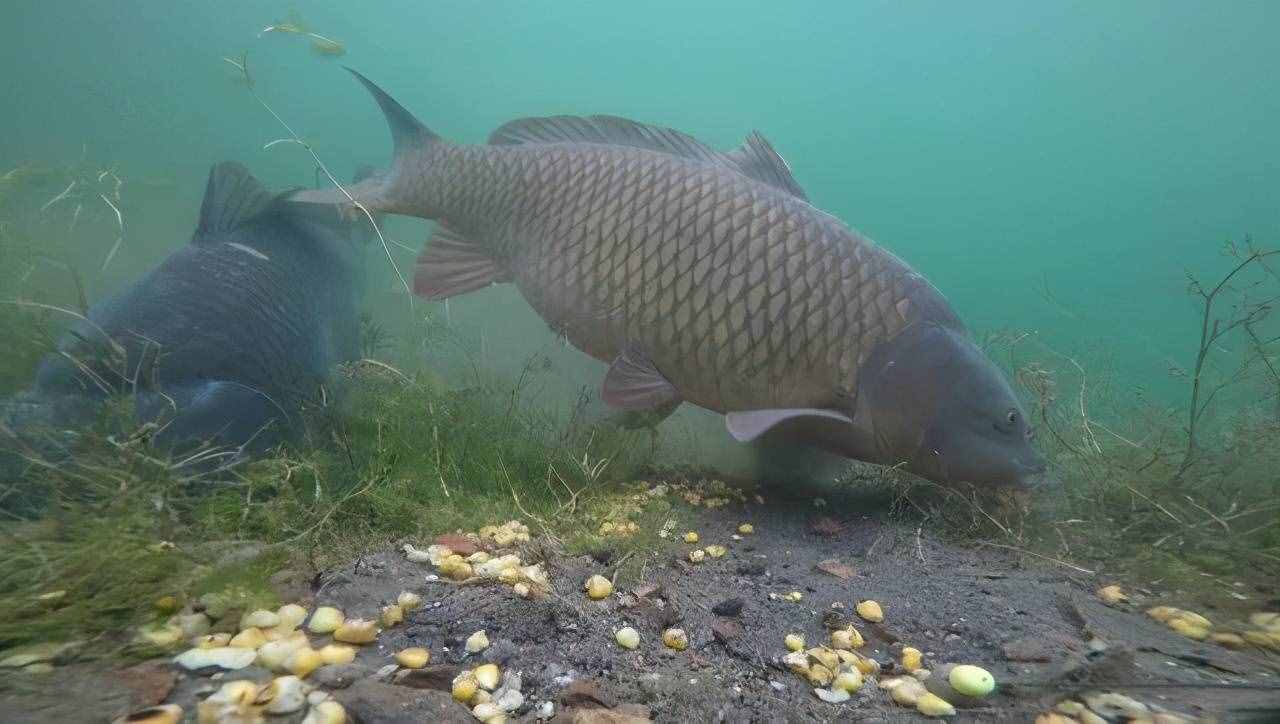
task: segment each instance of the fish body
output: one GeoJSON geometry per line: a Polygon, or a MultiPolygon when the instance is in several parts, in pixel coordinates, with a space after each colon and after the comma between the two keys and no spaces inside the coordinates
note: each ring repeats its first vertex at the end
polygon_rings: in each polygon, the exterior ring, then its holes
{"type": "MultiPolygon", "coordinates": [[[[500,127],[484,145],[454,145],[439,138],[362,76],[389,120],[397,151],[388,173],[351,191],[370,209],[436,219],[439,223],[416,267],[415,292],[437,300],[500,282],[513,282],[541,317],[580,350],[611,365],[602,389],[603,400],[620,408],[662,410],[684,401],[725,414],[730,433],[751,440],[771,430],[869,462],[902,463],[931,478],[950,479],[959,469],[956,453],[947,455],[949,473],[939,470],[927,435],[955,383],[978,379],[985,413],[1012,428],[1011,464],[997,472],[964,473],[1011,483],[1038,466],[1020,405],[1001,374],[975,347],[943,296],[903,261],[809,203],[784,162],[758,133],[733,152],[718,152],[679,132],[606,116],[521,119],[500,127]],[[909,416],[891,409],[900,404],[915,405],[909,416]],[[905,368],[911,389],[900,389],[905,368]]],[[[297,201],[340,201],[330,192],[304,192],[297,201]]]]}
{"type": "Polygon", "coordinates": [[[359,357],[357,242],[350,225],[332,209],[291,203],[267,191],[238,163],[221,163],[212,169],[198,227],[192,239],[127,289],[97,304],[59,341],[58,350],[40,363],[33,387],[13,402],[19,428],[38,422],[58,428],[86,423],[103,399],[121,394],[132,396],[138,421],[158,423],[157,444],[175,450],[205,443],[256,453],[299,432],[303,406],[319,398],[333,365],[359,357]]]}

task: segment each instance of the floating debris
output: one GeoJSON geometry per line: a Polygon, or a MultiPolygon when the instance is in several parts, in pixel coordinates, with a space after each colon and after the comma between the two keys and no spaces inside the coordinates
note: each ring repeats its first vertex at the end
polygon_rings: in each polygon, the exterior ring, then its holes
{"type": "Polygon", "coordinates": [[[345,46],[339,41],[319,34],[309,30],[306,24],[296,12],[290,12],[287,20],[277,22],[267,26],[260,31],[259,36],[269,33],[277,33],[297,35],[307,38],[310,42],[313,51],[324,57],[338,57],[346,54],[345,46]]]}
{"type": "Polygon", "coordinates": [[[240,624],[241,629],[249,628],[268,629],[274,628],[280,624],[280,616],[275,612],[264,610],[256,610],[245,614],[241,619],[240,624]]]}
{"type": "Polygon", "coordinates": [[[311,688],[296,676],[288,675],[275,678],[260,690],[254,700],[254,704],[265,704],[264,711],[270,714],[288,714],[301,710],[306,702],[306,697],[311,688]]]}
{"type": "Polygon", "coordinates": [[[312,632],[319,634],[333,633],[344,624],[345,618],[342,611],[333,607],[323,606],[316,609],[306,627],[312,632]]]}
{"type": "Polygon", "coordinates": [[[301,724],[345,724],[347,717],[345,709],[340,703],[331,699],[327,699],[312,706],[301,724]]]}
{"type": "Polygon", "coordinates": [[[1098,589],[1097,594],[1100,599],[1106,604],[1114,606],[1128,601],[1129,597],[1124,593],[1119,585],[1112,584],[1098,589]]]}
{"type": "Polygon", "coordinates": [[[260,629],[253,627],[243,629],[229,640],[228,645],[232,647],[255,650],[269,641],[260,629]]]}
{"type": "Polygon", "coordinates": [[[326,663],[321,653],[307,646],[294,651],[284,662],[284,669],[290,673],[300,678],[304,678],[326,663]]]}
{"type": "Polygon", "coordinates": [[[882,609],[879,603],[873,600],[865,600],[860,602],[856,606],[856,611],[863,619],[875,623],[883,622],[884,617],[882,609]]]}
{"type": "Polygon", "coordinates": [[[216,667],[226,670],[235,670],[244,668],[253,664],[257,657],[257,653],[252,649],[225,647],[224,648],[204,649],[197,648],[191,649],[178,656],[173,661],[183,668],[192,671],[210,667],[216,667]]]}
{"type": "Polygon", "coordinates": [[[487,663],[475,668],[472,673],[477,684],[484,689],[491,691],[496,689],[500,683],[501,673],[499,667],[491,663],[487,663]]]}
{"type": "Polygon", "coordinates": [[[466,652],[471,654],[478,653],[488,648],[490,644],[486,631],[482,629],[473,633],[466,639],[465,646],[466,652]]]}
{"type": "Polygon", "coordinates": [[[340,644],[330,644],[321,648],[318,653],[325,664],[329,665],[351,663],[355,659],[357,651],[354,647],[340,644]]]}
{"type": "Polygon", "coordinates": [[[919,649],[912,647],[903,647],[901,655],[901,661],[903,669],[910,673],[914,672],[922,668],[922,653],[919,649]]]}
{"type": "Polygon", "coordinates": [[[415,669],[420,669],[425,667],[430,660],[430,653],[427,649],[420,647],[414,647],[402,650],[395,655],[397,663],[406,668],[415,669]]]}
{"type": "Polygon", "coordinates": [[[479,686],[473,672],[467,671],[460,674],[453,680],[451,690],[453,698],[462,703],[468,703],[475,697],[479,686]]]}
{"type": "Polygon", "coordinates": [[[688,646],[688,637],[685,631],[679,628],[669,628],[663,632],[662,637],[663,644],[668,648],[678,651],[684,651],[688,646]]]}
{"type": "Polygon", "coordinates": [[[832,647],[841,650],[851,650],[862,647],[865,643],[863,636],[851,626],[844,629],[840,629],[832,632],[830,637],[832,647]]]}
{"type": "Polygon", "coordinates": [[[398,625],[404,621],[404,609],[396,603],[383,608],[380,617],[380,621],[383,626],[388,628],[398,625]]]}
{"type": "Polygon", "coordinates": [[[298,628],[306,620],[308,613],[305,608],[297,604],[285,604],[280,607],[277,612],[277,616],[279,620],[278,627],[290,630],[298,628]]]}
{"type": "Polygon", "coordinates": [[[631,627],[625,627],[618,630],[615,634],[615,639],[619,646],[629,650],[633,650],[637,648],[640,640],[640,636],[637,630],[631,627]]]}
{"type": "Polygon", "coordinates": [[[925,692],[919,696],[916,702],[916,708],[920,713],[930,717],[939,717],[954,716],[956,712],[955,708],[948,702],[934,694],[929,692],[925,692]]]}
{"type": "Polygon", "coordinates": [[[589,577],[584,584],[585,589],[589,598],[593,600],[600,600],[608,597],[613,592],[613,585],[611,581],[603,576],[596,574],[589,577]]]}
{"type": "Polygon", "coordinates": [[[180,706],[170,704],[150,707],[116,719],[112,724],[177,724],[183,719],[184,711],[180,706]]]}
{"type": "Polygon", "coordinates": [[[977,666],[965,664],[953,666],[948,675],[948,681],[953,689],[963,695],[978,698],[983,697],[991,693],[995,687],[995,681],[993,675],[987,670],[977,666]]]}
{"type": "Polygon", "coordinates": [[[345,622],[334,631],[333,635],[335,640],[343,643],[364,644],[373,642],[376,638],[378,632],[375,624],[372,620],[353,619],[345,622]]]}

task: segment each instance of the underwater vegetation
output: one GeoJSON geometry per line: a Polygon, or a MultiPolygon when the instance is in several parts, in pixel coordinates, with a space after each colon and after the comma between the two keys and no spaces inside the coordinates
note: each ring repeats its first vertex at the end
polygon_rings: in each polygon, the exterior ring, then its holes
{"type": "Polygon", "coordinates": [[[335,58],[344,55],[346,51],[344,44],[339,41],[311,31],[306,23],[296,11],[290,11],[286,20],[277,22],[265,27],[260,31],[259,35],[270,33],[290,34],[300,36],[309,40],[312,51],[318,55],[329,58],[335,58]]]}

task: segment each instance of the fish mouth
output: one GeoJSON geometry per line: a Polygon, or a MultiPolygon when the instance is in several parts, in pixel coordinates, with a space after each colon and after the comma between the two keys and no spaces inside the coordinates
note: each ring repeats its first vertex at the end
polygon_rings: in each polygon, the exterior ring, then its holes
{"type": "Polygon", "coordinates": [[[1058,478],[1050,473],[1046,461],[1042,458],[1038,458],[1029,463],[1021,461],[1016,461],[1020,470],[1016,478],[1015,487],[1028,490],[1056,488],[1060,482],[1058,478]]]}

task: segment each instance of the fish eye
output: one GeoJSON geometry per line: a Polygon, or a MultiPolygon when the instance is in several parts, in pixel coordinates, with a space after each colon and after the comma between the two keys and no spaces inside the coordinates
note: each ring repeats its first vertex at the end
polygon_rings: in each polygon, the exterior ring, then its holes
{"type": "Polygon", "coordinates": [[[1013,425],[1017,423],[1018,419],[1018,414],[1016,410],[1009,410],[1006,415],[1006,419],[1009,425],[1013,425]]]}

